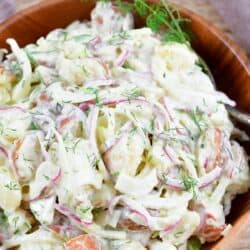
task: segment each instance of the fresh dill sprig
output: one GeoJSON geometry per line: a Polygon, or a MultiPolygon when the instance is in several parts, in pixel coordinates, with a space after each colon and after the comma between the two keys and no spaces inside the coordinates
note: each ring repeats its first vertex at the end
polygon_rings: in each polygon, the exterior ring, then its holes
{"type": "MultiPolygon", "coordinates": [[[[120,0],[114,0],[113,1],[121,11],[125,13],[129,12],[134,11],[141,17],[145,19],[147,26],[154,32],[160,32],[162,35],[162,40],[165,42],[171,41],[181,43],[187,43],[190,41],[190,37],[188,33],[183,30],[183,25],[190,21],[181,17],[178,10],[170,7],[166,0],[161,0],[157,3],[151,2],[144,0],[135,0],[131,2],[128,2],[120,0]]],[[[105,0],[100,0],[103,2],[109,2],[111,1],[105,0]]]]}
{"type": "Polygon", "coordinates": [[[207,124],[205,118],[205,114],[199,107],[195,107],[197,108],[193,110],[189,113],[191,118],[197,127],[199,131],[200,134],[204,129],[205,128],[207,128],[207,124]]]}

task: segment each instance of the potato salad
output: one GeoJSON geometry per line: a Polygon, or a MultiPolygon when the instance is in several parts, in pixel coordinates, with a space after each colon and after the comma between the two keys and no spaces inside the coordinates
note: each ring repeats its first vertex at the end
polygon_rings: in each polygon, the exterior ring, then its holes
{"type": "Polygon", "coordinates": [[[37,250],[177,250],[198,249],[202,243],[215,241],[227,234],[231,226],[225,222],[225,216],[230,212],[231,202],[236,195],[247,191],[250,183],[248,159],[243,149],[232,137],[236,130],[229,118],[224,105],[236,105],[225,94],[216,90],[211,81],[198,64],[199,58],[189,45],[173,42],[162,42],[161,35],[153,32],[148,27],[135,29],[132,13],[125,14],[111,3],[98,2],[92,12],[90,21],[75,21],[66,28],[54,30],[34,43],[21,48],[14,39],[7,39],[12,52],[0,51],[0,249],[37,250]]]}

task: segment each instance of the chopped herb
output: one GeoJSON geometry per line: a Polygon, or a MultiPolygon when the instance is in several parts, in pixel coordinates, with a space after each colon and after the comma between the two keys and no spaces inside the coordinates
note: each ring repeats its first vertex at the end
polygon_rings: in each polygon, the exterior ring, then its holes
{"type": "Polygon", "coordinates": [[[35,54],[47,54],[57,52],[57,50],[53,49],[55,50],[43,51],[31,51],[28,53],[32,55],[35,54]]]}
{"type": "Polygon", "coordinates": [[[40,128],[36,121],[32,121],[30,125],[30,128],[28,129],[33,130],[40,130],[40,128]]]}
{"type": "Polygon", "coordinates": [[[100,107],[102,106],[102,102],[99,96],[99,88],[89,87],[88,88],[84,88],[83,90],[85,93],[95,95],[95,104],[100,107]]]}
{"type": "Polygon", "coordinates": [[[125,39],[126,40],[130,38],[129,32],[128,34],[128,31],[123,31],[119,33],[116,33],[111,37],[112,38],[108,40],[108,44],[113,45],[119,45],[123,43],[125,39]]]}
{"type": "Polygon", "coordinates": [[[132,69],[133,71],[134,67],[127,61],[125,61],[125,62],[122,66],[123,68],[128,69],[132,69]]]}
{"type": "Polygon", "coordinates": [[[83,214],[87,212],[92,208],[89,207],[85,207],[87,208],[81,208],[79,209],[82,214],[83,212],[83,214]]]}
{"type": "Polygon", "coordinates": [[[29,162],[33,162],[34,160],[26,158],[23,153],[22,157],[24,161],[29,162]]]}
{"type": "Polygon", "coordinates": [[[179,12],[175,9],[170,7],[165,0],[161,0],[158,2],[148,2],[145,0],[135,0],[131,3],[126,2],[119,0],[114,0],[115,4],[119,7],[120,10],[126,13],[135,10],[138,14],[140,16],[146,19],[146,23],[149,28],[154,32],[162,32],[163,42],[173,41],[181,43],[185,43],[187,44],[190,39],[190,35],[186,32],[184,32],[183,27],[189,20],[187,19],[181,18],[179,12]]]}
{"type": "Polygon", "coordinates": [[[92,168],[96,168],[100,160],[101,159],[98,159],[95,155],[95,154],[88,155],[87,153],[87,158],[92,168]]]}
{"type": "Polygon", "coordinates": [[[50,179],[50,177],[44,174],[45,175],[43,175],[46,180],[49,181],[50,179]]]}
{"type": "Polygon", "coordinates": [[[204,115],[205,115],[203,111],[198,108],[200,107],[196,107],[196,109],[191,112],[190,115],[193,121],[199,130],[199,132],[202,132],[204,127],[207,127],[207,125],[204,119],[204,115]]]}
{"type": "Polygon", "coordinates": [[[1,207],[0,209],[0,227],[7,227],[8,225],[8,219],[4,212],[4,211],[1,207]]]}
{"type": "Polygon", "coordinates": [[[183,175],[182,178],[182,182],[185,188],[185,191],[191,191],[193,193],[193,197],[196,198],[197,194],[196,195],[196,190],[195,190],[197,183],[197,181],[193,178],[191,176],[183,175]]]}
{"type": "Polygon", "coordinates": [[[89,40],[90,37],[91,39],[92,35],[90,34],[81,34],[79,35],[73,36],[68,39],[72,39],[76,41],[80,41],[84,40],[85,42],[85,39],[87,43],[89,40]]]}
{"type": "Polygon", "coordinates": [[[118,172],[114,172],[113,175],[114,177],[118,177],[120,173],[118,172]]]}
{"type": "Polygon", "coordinates": [[[180,231],[174,234],[176,235],[173,235],[177,238],[178,238],[185,232],[182,231],[180,231]]]}
{"type": "Polygon", "coordinates": [[[12,191],[19,190],[20,190],[20,188],[16,182],[12,181],[8,184],[4,185],[4,187],[12,191]]]}
{"type": "Polygon", "coordinates": [[[134,87],[134,88],[128,91],[125,91],[122,95],[127,98],[130,99],[136,98],[142,95],[141,94],[141,93],[137,87],[134,87]]]}
{"type": "Polygon", "coordinates": [[[15,229],[17,228],[17,222],[19,221],[19,217],[17,216],[13,218],[13,221],[15,229]]]}
{"type": "Polygon", "coordinates": [[[77,146],[81,140],[79,138],[74,144],[72,149],[73,149],[74,154],[75,153],[77,146]]]}
{"type": "Polygon", "coordinates": [[[193,237],[188,240],[188,245],[187,249],[190,250],[200,250],[201,248],[201,244],[200,240],[196,237],[193,237]]]}
{"type": "Polygon", "coordinates": [[[25,221],[24,226],[27,230],[31,229],[31,225],[27,222],[26,223],[25,221]]]}
{"type": "Polygon", "coordinates": [[[87,76],[89,75],[89,73],[85,66],[83,65],[82,64],[81,68],[84,74],[87,76]]]}
{"type": "Polygon", "coordinates": [[[208,124],[206,118],[205,112],[203,111],[198,107],[194,108],[196,109],[189,111],[191,110],[179,109],[178,111],[187,113],[193,122],[196,126],[199,132],[199,135],[206,129],[208,128],[208,124]]]}
{"type": "Polygon", "coordinates": [[[150,130],[153,132],[155,129],[155,119],[154,118],[150,120],[150,130]]]}
{"type": "Polygon", "coordinates": [[[14,236],[15,235],[20,233],[20,229],[16,229],[14,232],[14,236]]]}

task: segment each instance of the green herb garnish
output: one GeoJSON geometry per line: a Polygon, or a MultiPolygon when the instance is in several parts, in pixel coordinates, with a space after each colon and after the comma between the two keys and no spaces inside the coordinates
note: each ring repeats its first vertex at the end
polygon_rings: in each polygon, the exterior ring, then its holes
{"type": "Polygon", "coordinates": [[[89,87],[88,88],[84,88],[83,90],[86,94],[90,94],[95,95],[95,105],[99,107],[103,106],[102,105],[102,101],[99,96],[99,88],[89,87]]]}
{"type": "Polygon", "coordinates": [[[8,225],[8,219],[4,212],[4,210],[0,208],[0,227],[7,227],[8,225]]]}
{"type": "Polygon", "coordinates": [[[193,197],[195,198],[197,197],[196,190],[197,181],[193,178],[191,176],[183,175],[182,178],[182,182],[184,186],[186,192],[187,191],[188,191],[193,193],[193,197]]]}
{"type": "MultiPolygon", "coordinates": [[[[161,32],[164,42],[173,41],[171,42],[187,43],[190,39],[189,34],[183,30],[183,25],[189,21],[189,20],[180,17],[178,10],[171,8],[165,0],[160,0],[158,3],[148,2],[145,0],[135,0],[131,3],[120,0],[115,0],[114,2],[122,12],[127,13],[127,12],[136,11],[138,15],[146,20],[146,25],[154,32],[161,32]]],[[[110,2],[105,0],[102,2],[110,2]]]]}
{"type": "Polygon", "coordinates": [[[8,184],[4,185],[4,187],[12,191],[20,190],[20,188],[16,182],[12,181],[11,180],[8,184]]]}
{"type": "Polygon", "coordinates": [[[32,121],[30,125],[30,130],[40,130],[40,128],[38,124],[36,123],[38,122],[32,121]]]}
{"type": "Polygon", "coordinates": [[[190,250],[200,250],[201,248],[201,244],[200,240],[196,237],[193,237],[188,240],[188,245],[187,249],[190,250]]]}
{"type": "Polygon", "coordinates": [[[141,93],[137,87],[134,87],[134,88],[128,91],[125,91],[122,95],[130,100],[131,99],[137,98],[137,97],[141,96],[141,93]]]}

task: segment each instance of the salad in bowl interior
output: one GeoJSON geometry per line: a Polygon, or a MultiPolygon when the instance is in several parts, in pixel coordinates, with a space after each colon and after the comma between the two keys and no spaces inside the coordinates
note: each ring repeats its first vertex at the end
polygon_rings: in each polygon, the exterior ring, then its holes
{"type": "Polygon", "coordinates": [[[67,27],[51,31],[46,37],[42,37],[34,44],[29,44],[24,48],[20,48],[14,39],[7,39],[12,52],[0,51],[0,249],[39,250],[84,250],[199,250],[202,244],[215,241],[227,234],[232,226],[225,221],[225,216],[229,214],[232,200],[236,195],[247,191],[250,184],[248,157],[243,149],[232,137],[238,130],[230,120],[225,105],[236,105],[225,94],[215,89],[209,76],[203,72],[199,57],[191,47],[188,38],[179,25],[183,20],[163,1],[161,5],[138,0],[131,3],[99,1],[92,12],[90,21],[75,21],[67,27]],[[147,15],[147,27],[135,29],[132,8],[142,16],[147,15]],[[158,31],[162,25],[167,25],[168,31],[158,31]]]}

